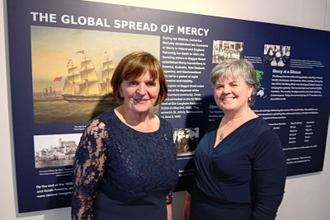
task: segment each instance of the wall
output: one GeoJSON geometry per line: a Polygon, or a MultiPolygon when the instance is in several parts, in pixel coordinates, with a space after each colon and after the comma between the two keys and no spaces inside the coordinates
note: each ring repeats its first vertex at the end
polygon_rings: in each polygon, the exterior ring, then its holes
{"type": "MultiPolygon", "coordinates": [[[[275,1],[265,0],[203,0],[169,0],[165,1],[143,0],[103,0],[103,2],[167,10],[233,18],[247,20],[258,21],[330,31],[330,0],[279,0],[275,1]]],[[[8,58],[6,31],[6,0],[0,0],[0,93],[0,130],[2,135],[0,170],[1,175],[0,186],[0,219],[7,220],[59,220],[70,219],[70,209],[66,208],[35,212],[20,214],[17,213],[15,167],[13,153],[13,144],[11,117],[10,92],[9,81],[8,58]]],[[[325,157],[324,171],[316,173],[291,177],[287,178],[286,193],[284,199],[279,211],[277,220],[289,220],[293,219],[306,220],[328,220],[330,215],[330,190],[328,190],[330,179],[330,151],[327,149],[325,157]]],[[[181,213],[184,193],[179,192],[174,194],[174,220],[182,220],[181,213]]],[[[327,148],[330,148],[330,131],[328,131],[327,148]]],[[[24,102],[21,107],[24,108],[24,102]]]]}

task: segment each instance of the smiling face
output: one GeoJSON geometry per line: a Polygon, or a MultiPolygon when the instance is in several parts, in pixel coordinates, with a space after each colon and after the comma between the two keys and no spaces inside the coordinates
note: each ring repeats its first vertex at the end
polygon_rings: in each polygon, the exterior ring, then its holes
{"type": "Polygon", "coordinates": [[[155,104],[157,100],[159,94],[160,88],[159,79],[152,80],[148,70],[139,77],[135,79],[129,80],[125,80],[121,83],[119,93],[124,98],[124,102],[123,106],[126,111],[133,113],[147,113],[155,104]]]}
{"type": "Polygon", "coordinates": [[[239,113],[243,111],[249,107],[248,100],[252,93],[253,86],[248,86],[245,82],[241,76],[236,78],[232,77],[219,77],[216,81],[214,88],[214,97],[215,101],[219,107],[223,110],[225,114],[228,113],[235,113],[233,114],[239,113]]]}

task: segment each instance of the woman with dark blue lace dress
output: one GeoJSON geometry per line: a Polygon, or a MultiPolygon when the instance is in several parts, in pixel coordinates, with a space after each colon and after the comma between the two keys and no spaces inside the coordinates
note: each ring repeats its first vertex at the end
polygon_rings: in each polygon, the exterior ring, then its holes
{"type": "Polygon", "coordinates": [[[171,124],[151,112],[151,109],[165,100],[168,92],[164,72],[159,61],[149,53],[143,52],[133,52],[122,59],[119,63],[111,80],[111,84],[115,98],[123,101],[123,105],[105,112],[89,122],[82,136],[76,154],[74,165],[74,170],[72,206],[72,220],[80,219],[103,220],[107,219],[120,220],[167,220],[172,219],[171,198],[171,191],[176,183],[178,176],[178,171],[175,146],[173,141],[171,124]]]}

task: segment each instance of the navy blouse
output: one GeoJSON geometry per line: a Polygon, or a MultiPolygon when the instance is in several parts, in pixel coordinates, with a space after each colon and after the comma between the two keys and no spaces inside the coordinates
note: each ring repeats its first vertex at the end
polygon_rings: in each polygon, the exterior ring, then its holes
{"type": "MultiPolygon", "coordinates": [[[[278,137],[271,127],[261,118],[258,117],[249,121],[242,125],[226,137],[214,148],[217,130],[221,120],[213,122],[197,147],[195,154],[196,174],[196,187],[198,192],[210,201],[214,201],[216,205],[223,203],[221,207],[237,206],[239,204],[244,204],[251,208],[250,216],[245,217],[241,219],[260,220],[268,220],[275,219],[276,213],[283,196],[287,170],[286,163],[286,159],[278,137]]],[[[230,216],[224,216],[223,219],[230,219],[230,216]]],[[[194,211],[199,212],[199,210],[194,211]]]]}
{"type": "Polygon", "coordinates": [[[178,175],[178,171],[175,146],[173,142],[172,128],[170,123],[160,117],[160,126],[157,131],[148,133],[139,132],[124,124],[116,115],[113,110],[109,110],[90,122],[82,136],[76,154],[76,159],[74,165],[74,182],[72,202],[72,219],[114,219],[118,220],[125,219],[151,219],[158,215],[158,219],[166,219],[166,204],[171,204],[171,190],[177,182],[178,175]]]}

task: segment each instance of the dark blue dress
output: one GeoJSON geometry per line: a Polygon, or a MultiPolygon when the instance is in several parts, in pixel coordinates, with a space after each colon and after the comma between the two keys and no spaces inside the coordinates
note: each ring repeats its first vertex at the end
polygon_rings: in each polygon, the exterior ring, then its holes
{"type": "Polygon", "coordinates": [[[172,129],[171,124],[160,117],[160,126],[157,131],[149,133],[140,132],[133,129],[122,122],[116,115],[112,109],[97,117],[88,124],[78,147],[74,167],[74,186],[72,202],[72,219],[119,220],[133,219],[136,220],[144,220],[167,219],[166,204],[171,204],[171,190],[177,182],[178,175],[178,171],[175,146],[173,142],[172,129]]]}
{"type": "Polygon", "coordinates": [[[190,220],[203,220],[207,219],[214,220],[274,220],[283,196],[286,177],[286,159],[278,137],[270,126],[261,118],[255,118],[245,123],[238,128],[222,140],[215,149],[214,146],[217,130],[221,120],[216,121],[212,123],[197,147],[195,154],[196,174],[196,183],[192,193],[190,220]]]}

